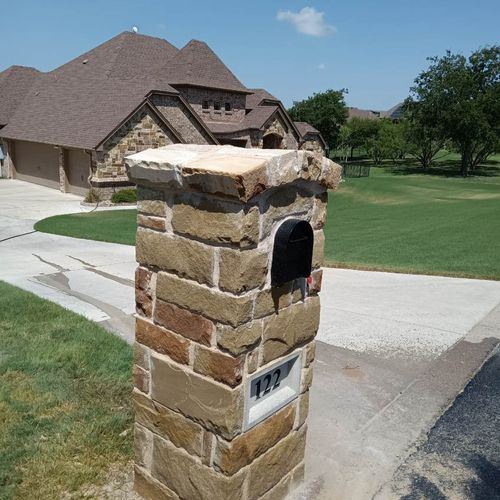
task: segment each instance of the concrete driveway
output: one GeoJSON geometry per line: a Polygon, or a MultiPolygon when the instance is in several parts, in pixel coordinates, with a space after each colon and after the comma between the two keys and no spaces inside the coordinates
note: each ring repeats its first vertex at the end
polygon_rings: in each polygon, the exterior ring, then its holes
{"type": "MultiPolygon", "coordinates": [[[[294,497],[303,499],[314,498],[360,500],[371,498],[388,481],[401,462],[428,431],[489,355],[500,337],[500,282],[330,269],[324,269],[321,324],[318,337],[315,379],[311,393],[306,482],[294,497]]],[[[80,198],[23,182],[0,180],[0,279],[30,291],[94,320],[131,342],[133,337],[134,290],[133,286],[135,259],[133,247],[31,232],[34,221],[53,214],[81,212],[80,198]]]]}
{"type": "Polygon", "coordinates": [[[33,232],[33,225],[36,221],[49,216],[91,210],[80,205],[82,197],[61,193],[55,190],[16,180],[0,180],[0,279],[48,299],[101,324],[131,342],[133,338],[133,315],[135,311],[134,290],[135,250],[132,246],[110,244],[41,233],[33,232]]]}

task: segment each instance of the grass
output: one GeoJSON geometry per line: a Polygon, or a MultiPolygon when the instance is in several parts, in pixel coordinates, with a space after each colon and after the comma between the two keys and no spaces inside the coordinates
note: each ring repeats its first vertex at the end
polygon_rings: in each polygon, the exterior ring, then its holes
{"type": "Polygon", "coordinates": [[[133,355],[129,346],[94,323],[63,308],[10,285],[0,281],[0,499],[54,499],[79,490],[83,484],[103,482],[110,465],[128,462],[132,454],[131,432],[132,418],[130,373],[133,355]]]}
{"type": "Polygon", "coordinates": [[[98,211],[90,213],[85,213],[61,215],[50,217],[37,222],[34,227],[37,231],[99,241],[110,242],[133,245],[135,244],[136,222],[137,211],[133,209],[121,210],[98,211]]]}
{"type": "MultiPolygon", "coordinates": [[[[416,164],[409,161],[401,163],[385,162],[380,166],[371,168],[371,177],[346,179],[335,193],[330,193],[329,214],[325,230],[325,259],[328,266],[399,272],[496,279],[500,279],[500,155],[495,156],[467,179],[460,177],[458,167],[459,155],[443,152],[437,164],[424,174],[416,164]]],[[[57,216],[39,222],[34,226],[37,230],[70,236],[129,244],[135,244],[136,211],[128,210],[57,216]]]]}
{"type": "Polygon", "coordinates": [[[486,175],[464,179],[455,176],[429,175],[418,175],[397,167],[373,168],[371,177],[345,180],[336,193],[330,193],[329,214],[325,230],[325,259],[330,266],[387,271],[500,279],[500,232],[499,228],[500,210],[500,170],[495,165],[486,167],[486,175]]]}

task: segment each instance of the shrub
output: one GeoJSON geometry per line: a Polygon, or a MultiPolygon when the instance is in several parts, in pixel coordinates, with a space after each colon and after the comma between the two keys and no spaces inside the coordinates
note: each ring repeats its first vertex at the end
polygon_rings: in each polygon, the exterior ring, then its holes
{"type": "Polygon", "coordinates": [[[111,199],[113,203],[133,203],[137,201],[137,194],[135,189],[123,189],[113,194],[111,199]]]}
{"type": "Polygon", "coordinates": [[[90,203],[97,203],[101,201],[101,196],[99,192],[93,188],[91,188],[87,193],[84,199],[85,202],[90,203]]]}

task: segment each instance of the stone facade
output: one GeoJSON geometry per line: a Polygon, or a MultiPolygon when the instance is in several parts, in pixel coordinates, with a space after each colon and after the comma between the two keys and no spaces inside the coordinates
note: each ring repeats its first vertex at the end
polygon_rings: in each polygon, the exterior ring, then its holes
{"type": "Polygon", "coordinates": [[[247,150],[226,146],[200,146],[174,145],[152,153],[145,151],[126,159],[130,179],[139,186],[136,291],[137,315],[134,374],[135,430],[135,490],[145,498],[252,500],[284,498],[303,478],[309,388],[311,384],[314,339],[319,323],[319,298],[327,188],[335,187],[340,179],[340,168],[325,158],[308,152],[247,150]],[[250,374],[291,353],[298,353],[300,383],[296,398],[250,429],[244,429],[245,392],[250,374]],[[304,277],[275,288],[271,284],[273,237],[279,225],[291,216],[311,222],[315,240],[312,281],[307,287],[304,277]]]}
{"type": "Polygon", "coordinates": [[[159,111],[179,134],[184,142],[188,144],[215,144],[214,139],[207,132],[204,128],[195,118],[189,110],[186,105],[175,96],[164,94],[153,94],[150,98],[151,101],[159,111]]]}
{"type": "Polygon", "coordinates": [[[230,122],[240,122],[244,119],[245,113],[246,94],[215,89],[206,89],[194,87],[177,87],[178,89],[198,115],[205,121],[230,122]],[[217,102],[220,104],[220,109],[216,110],[213,105],[217,102]],[[230,112],[224,109],[227,102],[231,108],[230,112]],[[208,104],[208,109],[203,109],[203,103],[205,100],[208,104]]]}
{"type": "Polygon", "coordinates": [[[316,135],[310,134],[306,134],[303,138],[302,142],[299,149],[317,152],[322,154],[326,153],[323,145],[316,135]]]}
{"type": "Polygon", "coordinates": [[[261,142],[263,144],[258,146],[263,148],[264,138],[269,134],[274,134],[282,138],[281,149],[298,149],[298,143],[297,138],[291,129],[278,114],[269,124],[264,125],[261,142]]]}
{"type": "Polygon", "coordinates": [[[125,156],[150,148],[159,147],[178,142],[175,136],[154,114],[149,108],[145,105],[126,121],[103,145],[102,149],[92,152],[91,167],[92,171],[91,186],[97,189],[102,199],[109,199],[115,191],[132,186],[127,176],[124,161],[125,156]]]}

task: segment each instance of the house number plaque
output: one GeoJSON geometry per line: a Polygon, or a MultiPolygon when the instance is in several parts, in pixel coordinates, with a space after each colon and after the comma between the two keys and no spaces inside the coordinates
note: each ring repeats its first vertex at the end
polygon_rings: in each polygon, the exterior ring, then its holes
{"type": "Polygon", "coordinates": [[[248,381],[246,389],[244,431],[252,427],[277,411],[298,396],[299,392],[301,367],[302,363],[300,354],[296,352],[288,356],[279,360],[275,363],[266,367],[252,375],[248,381]]]}

